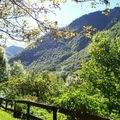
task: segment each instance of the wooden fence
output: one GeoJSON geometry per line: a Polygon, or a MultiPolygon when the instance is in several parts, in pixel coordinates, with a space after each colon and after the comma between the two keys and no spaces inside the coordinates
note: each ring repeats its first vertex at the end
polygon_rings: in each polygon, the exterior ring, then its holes
{"type": "Polygon", "coordinates": [[[23,100],[11,100],[3,98],[0,98],[0,107],[4,108],[6,110],[13,112],[14,116],[17,111],[16,110],[16,106],[19,102],[19,104],[23,104],[27,106],[26,109],[26,113],[22,113],[23,115],[24,116],[25,116],[27,120],[42,120],[44,119],[40,118],[34,116],[30,114],[30,110],[31,106],[42,108],[47,110],[51,110],[53,114],[53,120],[57,120],[57,112],[67,115],[71,116],[73,119],[74,120],[76,118],[80,118],[80,120],[109,120],[111,119],[104,118],[97,116],[92,115],[85,113],[71,111],[67,109],[61,109],[55,106],[47,105],[39,103],[29,101],[23,100]]]}

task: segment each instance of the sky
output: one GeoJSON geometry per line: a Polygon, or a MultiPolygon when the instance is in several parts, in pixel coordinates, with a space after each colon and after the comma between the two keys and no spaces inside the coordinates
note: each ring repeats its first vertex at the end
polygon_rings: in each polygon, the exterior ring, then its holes
{"type": "MultiPolygon", "coordinates": [[[[85,14],[86,14],[100,10],[101,11],[105,9],[106,9],[106,5],[97,5],[96,8],[91,8],[91,2],[87,2],[80,4],[82,3],[77,3],[72,0],[67,0],[67,2],[60,5],[61,10],[57,9],[58,10],[55,10],[56,15],[50,14],[49,13],[48,18],[50,18],[50,20],[55,21],[57,21],[59,26],[60,27],[64,27],[68,25],[74,20],[85,14]]],[[[9,40],[8,46],[14,45],[19,46],[23,46],[21,47],[25,46],[25,43],[21,42],[17,42],[13,41],[13,42],[9,40]]],[[[117,2],[120,2],[120,0],[109,0],[110,2],[110,6],[107,7],[112,8],[114,8],[115,7],[117,2]]]]}
{"type": "MultiPolygon", "coordinates": [[[[58,25],[61,27],[67,26],[69,24],[74,20],[77,18],[78,18],[83,15],[86,14],[100,10],[101,11],[105,9],[106,9],[106,5],[97,5],[97,7],[95,8],[91,8],[91,2],[87,2],[80,4],[82,3],[77,3],[72,0],[68,0],[68,1],[60,6],[61,8],[61,10],[57,10],[56,13],[56,17],[55,15],[53,16],[54,15],[49,16],[51,20],[58,21],[58,25]]],[[[112,8],[114,8],[115,7],[117,2],[120,2],[120,0],[108,0],[110,1],[110,5],[107,7],[112,8]]]]}

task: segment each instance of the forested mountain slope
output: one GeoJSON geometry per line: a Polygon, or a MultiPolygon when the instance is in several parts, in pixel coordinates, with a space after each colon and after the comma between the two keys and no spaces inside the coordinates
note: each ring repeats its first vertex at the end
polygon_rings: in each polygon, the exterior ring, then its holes
{"type": "MultiPolygon", "coordinates": [[[[11,59],[10,62],[12,62],[16,60],[21,60],[21,61],[24,65],[28,67],[33,66],[38,70],[49,70],[53,71],[60,70],[69,70],[73,71],[79,68],[80,68],[80,61],[84,59],[88,59],[88,56],[87,47],[91,42],[91,40],[87,38],[83,37],[82,38],[80,34],[77,34],[76,36],[70,39],[62,40],[56,40],[50,39],[37,44],[37,48],[27,48],[20,54],[11,59]]],[[[113,8],[108,16],[103,15],[101,11],[96,12],[85,15],[75,20],[69,25],[67,26],[68,28],[77,32],[81,32],[84,25],[85,26],[92,26],[98,30],[96,31],[100,31],[102,30],[111,28],[112,26],[120,20],[120,8],[113,8]]]]}
{"type": "Polygon", "coordinates": [[[17,54],[21,52],[24,48],[16,46],[12,45],[14,46],[7,47],[6,50],[6,54],[8,57],[12,57],[17,54]]]}

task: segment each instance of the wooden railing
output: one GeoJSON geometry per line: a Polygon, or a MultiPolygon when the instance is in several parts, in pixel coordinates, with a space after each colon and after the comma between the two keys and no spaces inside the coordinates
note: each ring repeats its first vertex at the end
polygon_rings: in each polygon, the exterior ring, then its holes
{"type": "Polygon", "coordinates": [[[30,108],[31,106],[43,108],[44,109],[53,111],[53,120],[57,120],[57,112],[58,108],[54,106],[47,105],[33,102],[24,100],[10,100],[2,98],[0,98],[1,104],[0,106],[6,110],[8,110],[14,113],[14,115],[17,111],[16,110],[17,107],[16,107],[18,103],[23,104],[27,106],[26,111],[26,113],[22,113],[25,117],[26,115],[26,119],[28,120],[30,119],[37,120],[41,120],[43,119],[34,116],[30,114],[30,108]],[[3,104],[1,103],[4,102],[3,104]]]}
{"type": "Polygon", "coordinates": [[[80,118],[80,120],[109,120],[111,119],[104,118],[97,116],[92,115],[85,113],[71,111],[67,109],[61,109],[55,106],[52,106],[38,103],[24,100],[10,100],[2,98],[0,98],[0,107],[4,108],[6,110],[13,112],[14,115],[16,112],[16,106],[19,102],[19,104],[23,104],[27,106],[26,111],[26,113],[22,113],[26,118],[28,120],[32,119],[33,120],[42,120],[44,119],[40,118],[34,116],[30,114],[30,110],[31,106],[42,108],[47,110],[51,110],[53,113],[53,120],[57,120],[57,112],[63,113],[63,114],[71,116],[73,119],[74,120],[76,118],[80,118]]]}

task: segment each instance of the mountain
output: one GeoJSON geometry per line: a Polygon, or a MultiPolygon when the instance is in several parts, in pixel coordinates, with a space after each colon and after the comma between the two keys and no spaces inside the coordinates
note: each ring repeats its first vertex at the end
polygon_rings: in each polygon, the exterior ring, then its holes
{"type": "Polygon", "coordinates": [[[80,68],[80,62],[85,59],[86,61],[89,57],[88,50],[88,46],[91,42],[91,40],[85,37],[80,34],[82,31],[83,26],[92,26],[98,30],[96,31],[100,31],[111,28],[114,25],[120,20],[120,8],[118,7],[113,9],[112,9],[109,15],[107,16],[103,15],[101,11],[99,11],[85,15],[75,20],[69,25],[67,26],[69,29],[79,33],[74,37],[69,39],[61,40],[55,40],[50,37],[52,35],[45,35],[46,38],[46,36],[50,39],[45,41],[44,41],[41,43],[37,43],[37,47],[35,48],[27,48],[22,52],[10,60],[10,62],[12,62],[16,60],[21,60],[21,61],[25,66],[29,67],[33,66],[36,69],[41,71],[42,70],[49,70],[54,71],[58,70],[73,71],[80,68]]]}
{"type": "Polygon", "coordinates": [[[11,47],[7,47],[6,50],[6,54],[8,57],[12,57],[17,54],[21,52],[24,48],[16,46],[9,46],[11,47]]]}

